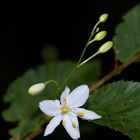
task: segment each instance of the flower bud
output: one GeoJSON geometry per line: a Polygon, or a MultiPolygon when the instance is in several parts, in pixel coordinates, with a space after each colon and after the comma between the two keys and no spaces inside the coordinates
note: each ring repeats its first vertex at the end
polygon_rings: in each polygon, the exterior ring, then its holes
{"type": "Polygon", "coordinates": [[[99,21],[102,23],[103,23],[107,20],[108,16],[108,14],[106,13],[104,14],[103,14],[99,17],[99,21]]]}
{"type": "Polygon", "coordinates": [[[97,27],[95,32],[97,33],[100,29],[101,28],[97,27]]]}
{"type": "Polygon", "coordinates": [[[104,53],[108,51],[110,48],[111,50],[112,45],[113,47],[113,42],[112,41],[108,41],[102,45],[99,49],[98,52],[100,53],[104,53]]]}
{"type": "Polygon", "coordinates": [[[45,88],[45,84],[43,83],[38,83],[34,85],[29,88],[28,93],[32,95],[36,95],[43,91],[45,88]]]}
{"type": "Polygon", "coordinates": [[[106,31],[102,31],[98,33],[97,33],[94,39],[96,41],[100,41],[101,40],[106,36],[107,32],[106,31]]]}

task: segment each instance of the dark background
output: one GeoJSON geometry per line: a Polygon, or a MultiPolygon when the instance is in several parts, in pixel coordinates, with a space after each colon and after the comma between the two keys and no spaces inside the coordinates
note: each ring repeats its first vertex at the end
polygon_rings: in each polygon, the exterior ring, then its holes
{"type": "MultiPolygon", "coordinates": [[[[45,2],[41,1],[29,3],[29,2],[15,2],[1,4],[0,21],[0,86],[0,110],[6,109],[7,105],[3,104],[2,99],[5,92],[8,86],[11,82],[30,68],[35,68],[49,58],[44,58],[42,52],[43,48],[47,48],[50,46],[55,46],[56,52],[58,52],[58,58],[61,60],[78,60],[80,53],[81,55],[82,48],[85,44],[89,36],[91,30],[93,26],[97,21],[99,16],[103,13],[109,13],[109,19],[101,28],[107,29],[108,33],[108,39],[111,39],[113,37],[115,28],[118,23],[122,21],[122,16],[129,10],[139,2],[139,0],[119,0],[115,1],[111,0],[91,0],[93,1],[86,0],[85,2],[79,1],[72,2],[72,1],[59,2],[53,1],[49,2],[45,2]]],[[[105,139],[111,140],[112,138],[115,140],[128,140],[128,138],[119,133],[112,130],[107,129],[103,129],[103,131],[98,134],[96,139],[99,140],[103,137],[105,139]]],[[[0,117],[0,140],[7,140],[9,136],[7,131],[12,125],[5,122],[0,117]]],[[[112,63],[112,54],[111,52],[105,55],[103,61],[110,61],[107,63],[112,63]]],[[[110,66],[106,67],[103,64],[103,73],[108,72],[111,68],[110,66]]],[[[129,78],[129,76],[124,73],[124,76],[129,78]]]]}

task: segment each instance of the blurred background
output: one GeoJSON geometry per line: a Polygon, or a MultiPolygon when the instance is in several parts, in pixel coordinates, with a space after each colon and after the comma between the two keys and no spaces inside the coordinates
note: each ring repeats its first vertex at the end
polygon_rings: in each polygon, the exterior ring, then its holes
{"type": "MultiPolygon", "coordinates": [[[[119,0],[115,1],[111,0],[88,0],[84,1],[67,1],[63,2],[57,1],[45,1],[47,2],[40,1],[30,3],[22,1],[13,3],[15,2],[5,3],[1,4],[0,21],[1,25],[0,36],[0,98],[0,111],[8,107],[8,105],[3,103],[2,99],[4,95],[9,84],[15,79],[20,76],[26,71],[31,68],[35,68],[39,65],[45,63],[49,61],[60,60],[78,60],[78,59],[85,44],[94,25],[97,21],[100,15],[104,13],[109,13],[109,19],[105,24],[100,26],[102,28],[108,31],[108,35],[106,39],[111,39],[115,33],[115,28],[118,23],[122,22],[122,16],[134,6],[139,3],[139,0],[119,0]]],[[[99,140],[103,138],[110,140],[112,139],[117,140],[130,140],[120,133],[103,127],[103,130],[98,132],[95,136],[95,140],[99,140]]],[[[113,59],[113,54],[111,51],[103,56],[102,57],[102,61],[108,63],[103,63],[103,75],[110,71],[112,67],[113,59]]],[[[0,117],[0,139],[5,140],[9,138],[8,129],[12,127],[13,124],[9,124],[0,117]]],[[[128,77],[128,73],[132,73],[130,72],[128,67],[126,74],[125,71],[122,76],[138,80],[139,77],[134,75],[128,77]]]]}

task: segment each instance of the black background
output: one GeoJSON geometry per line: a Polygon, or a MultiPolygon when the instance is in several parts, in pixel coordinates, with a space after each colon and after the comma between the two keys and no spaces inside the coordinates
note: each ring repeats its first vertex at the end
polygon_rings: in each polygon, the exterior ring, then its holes
{"type": "MultiPolygon", "coordinates": [[[[42,56],[42,49],[45,45],[52,44],[56,46],[58,50],[60,60],[78,60],[80,53],[88,38],[90,32],[93,26],[97,21],[99,16],[103,13],[109,13],[109,19],[104,25],[108,32],[108,37],[106,37],[110,39],[113,37],[115,28],[118,23],[122,21],[122,16],[129,10],[139,2],[139,0],[119,0],[115,1],[111,0],[89,0],[85,1],[64,1],[49,1],[26,2],[22,1],[18,2],[5,3],[1,4],[0,21],[0,74],[0,109],[3,110],[8,106],[2,103],[2,98],[8,86],[11,82],[30,68],[36,68],[38,65],[43,63],[42,56]]],[[[111,140],[112,138],[118,140],[128,140],[128,138],[119,133],[106,129],[102,131],[104,132],[100,132],[96,139],[99,140],[103,137],[105,139],[111,140]]],[[[7,140],[9,136],[7,131],[11,126],[11,124],[5,123],[1,117],[0,124],[0,140],[7,140]]],[[[139,76],[135,75],[136,74],[130,75],[131,71],[128,67],[128,71],[123,73],[122,77],[130,79],[139,80],[139,76]]],[[[104,56],[104,61],[108,61],[111,63],[112,54],[111,52],[104,56]]],[[[103,65],[103,73],[107,72],[112,68],[103,65]]]]}

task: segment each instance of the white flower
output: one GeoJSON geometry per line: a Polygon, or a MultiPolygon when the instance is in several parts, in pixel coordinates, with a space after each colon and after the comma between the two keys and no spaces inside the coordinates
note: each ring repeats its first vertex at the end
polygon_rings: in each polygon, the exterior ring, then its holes
{"type": "Polygon", "coordinates": [[[62,93],[60,98],[60,102],[59,100],[45,100],[40,102],[39,105],[40,108],[42,112],[43,112],[47,115],[53,117],[47,126],[45,131],[44,136],[46,136],[52,133],[54,130],[60,123],[62,120],[62,125],[63,125],[67,132],[71,137],[72,139],[76,139],[80,138],[80,136],[79,125],[77,116],[83,119],[90,120],[99,119],[102,117],[95,113],[95,112],[84,109],[79,107],[83,106],[87,100],[89,96],[89,89],[87,85],[81,85],[75,89],[70,93],[69,94],[70,90],[67,86],[65,89],[62,93]]]}

